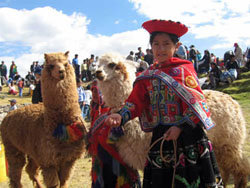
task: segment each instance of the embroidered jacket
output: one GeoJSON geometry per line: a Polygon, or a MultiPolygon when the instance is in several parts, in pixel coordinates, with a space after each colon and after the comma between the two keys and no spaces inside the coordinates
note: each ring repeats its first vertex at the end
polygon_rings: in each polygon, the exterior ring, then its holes
{"type": "Polygon", "coordinates": [[[136,117],[140,118],[142,129],[145,131],[150,131],[159,124],[169,126],[175,125],[181,127],[185,121],[186,122],[194,127],[200,120],[208,129],[214,126],[210,118],[210,113],[206,105],[206,101],[200,88],[196,73],[191,62],[177,58],[172,58],[163,64],[155,64],[141,74],[135,81],[133,90],[126,102],[124,107],[119,112],[122,117],[122,121],[121,125],[124,125],[127,121],[136,117]]]}

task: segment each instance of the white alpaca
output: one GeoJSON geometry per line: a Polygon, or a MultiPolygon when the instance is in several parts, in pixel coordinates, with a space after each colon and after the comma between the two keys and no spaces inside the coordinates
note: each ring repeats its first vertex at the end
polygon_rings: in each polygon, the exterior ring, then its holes
{"type": "MultiPolygon", "coordinates": [[[[212,142],[216,156],[225,184],[226,184],[231,173],[234,177],[235,187],[240,188],[246,187],[247,181],[247,177],[250,171],[250,166],[248,160],[242,155],[242,149],[245,141],[246,133],[245,121],[242,113],[239,104],[228,95],[217,91],[208,90],[204,92],[207,102],[212,114],[211,116],[216,125],[215,127],[208,131],[208,136],[212,142]]],[[[104,100],[107,106],[111,107],[113,112],[115,112],[119,110],[131,92],[133,83],[135,79],[135,66],[133,62],[124,59],[120,56],[116,54],[105,54],[100,59],[100,66],[97,72],[98,85],[104,97],[104,100]]],[[[147,153],[151,139],[151,134],[143,132],[140,127],[138,118],[130,121],[124,126],[125,134],[117,144],[118,151],[126,163],[132,167],[138,169],[143,169],[147,153]]]]}
{"type": "MultiPolygon", "coordinates": [[[[136,76],[135,75],[136,67],[132,61],[125,60],[117,54],[105,54],[100,58],[99,63],[99,68],[97,71],[98,85],[103,95],[104,100],[106,105],[112,109],[111,112],[117,112],[124,104],[125,98],[126,100],[132,90],[134,80],[136,76]]],[[[139,118],[134,118],[136,119],[130,121],[125,124],[124,129],[125,135],[116,143],[119,153],[125,162],[135,169],[143,169],[145,164],[147,153],[151,139],[151,133],[146,133],[142,131],[139,122],[139,118]]]]}
{"type": "Polygon", "coordinates": [[[216,157],[225,185],[228,181],[229,176],[233,175],[234,179],[234,183],[236,188],[245,188],[247,185],[247,178],[250,173],[250,165],[248,160],[243,154],[243,147],[245,142],[246,134],[246,129],[245,120],[239,104],[228,95],[221,92],[210,90],[203,90],[204,93],[207,100],[207,104],[211,112],[211,119],[215,122],[216,126],[207,132],[209,138],[213,144],[214,149],[216,157]]]}

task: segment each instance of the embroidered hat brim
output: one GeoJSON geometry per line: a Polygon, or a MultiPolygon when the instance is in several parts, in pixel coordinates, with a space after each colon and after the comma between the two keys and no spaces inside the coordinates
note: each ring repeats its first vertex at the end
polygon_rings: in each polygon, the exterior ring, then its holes
{"type": "Polygon", "coordinates": [[[154,32],[164,32],[177,35],[179,37],[183,36],[186,32],[187,34],[188,29],[185,25],[179,22],[175,22],[170,20],[166,21],[167,20],[151,20],[144,22],[142,25],[142,27],[150,33],[150,34],[154,32]]]}

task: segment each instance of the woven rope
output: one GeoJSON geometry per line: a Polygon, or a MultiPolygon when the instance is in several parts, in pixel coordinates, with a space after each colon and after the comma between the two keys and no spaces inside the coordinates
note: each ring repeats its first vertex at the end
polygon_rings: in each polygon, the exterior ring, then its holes
{"type": "MultiPolygon", "coordinates": [[[[152,143],[149,148],[147,152],[148,153],[154,146],[156,144],[160,141],[161,141],[160,148],[160,156],[163,162],[168,163],[173,159],[166,160],[166,157],[163,156],[163,145],[165,141],[165,137],[163,136],[159,138],[152,143]]],[[[174,182],[176,172],[177,156],[177,141],[175,140],[173,140],[174,152],[174,166],[173,173],[172,182],[172,186],[170,187],[174,188],[175,180],[174,182]]],[[[147,155],[148,160],[150,161],[149,157],[147,155]]]]}

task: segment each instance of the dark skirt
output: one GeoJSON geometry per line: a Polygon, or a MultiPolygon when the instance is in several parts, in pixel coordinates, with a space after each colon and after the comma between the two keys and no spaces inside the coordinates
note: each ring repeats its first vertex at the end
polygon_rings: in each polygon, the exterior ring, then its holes
{"type": "MultiPolygon", "coordinates": [[[[211,143],[208,139],[205,132],[200,125],[198,125],[194,128],[187,124],[183,126],[186,127],[181,133],[177,141],[176,150],[176,155],[174,153],[174,146],[173,141],[164,141],[162,152],[165,159],[167,159],[167,163],[163,161],[160,155],[160,149],[161,141],[156,144],[150,151],[148,155],[148,160],[144,171],[143,188],[157,188],[166,187],[171,188],[173,183],[175,188],[185,188],[189,187],[195,188],[216,187],[216,185],[222,184],[221,176],[220,175],[211,143]],[[173,176],[174,174],[174,182],[172,182],[173,176]],[[175,155],[177,159],[175,161],[175,155]],[[176,163],[176,167],[174,171],[174,169],[176,163]]],[[[159,138],[167,131],[169,127],[160,125],[154,129],[151,144],[152,144],[159,138]]]]}

